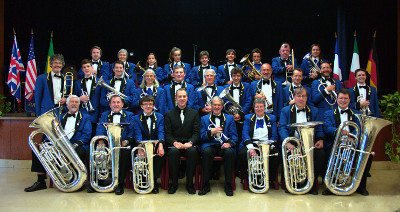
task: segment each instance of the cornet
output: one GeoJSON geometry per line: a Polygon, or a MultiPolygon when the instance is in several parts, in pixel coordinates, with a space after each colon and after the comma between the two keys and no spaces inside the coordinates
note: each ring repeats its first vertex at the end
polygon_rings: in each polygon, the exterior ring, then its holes
{"type": "MultiPolygon", "coordinates": [[[[371,115],[372,113],[369,107],[370,106],[366,106],[364,107],[360,105],[362,114],[367,115],[371,115]]],[[[360,102],[365,100],[365,98],[361,95],[357,97],[357,102],[361,103],[360,102]]]]}
{"type": "Polygon", "coordinates": [[[133,181],[134,189],[137,193],[141,194],[145,194],[149,193],[153,190],[154,186],[154,176],[153,163],[152,159],[156,156],[153,151],[154,147],[153,144],[159,142],[156,140],[149,140],[145,141],[139,141],[145,147],[136,147],[132,149],[131,153],[131,157],[133,177],[133,181]],[[137,155],[135,158],[135,151],[140,149],[145,152],[145,156],[137,155]]]}
{"type": "MultiPolygon", "coordinates": [[[[94,111],[94,109],[91,103],[90,99],[89,100],[88,102],[84,102],[82,105],[82,107],[88,111],[88,112],[93,111],[94,111]]],[[[89,97],[88,92],[83,90],[82,88],[81,91],[81,95],[85,95],[89,97]]]]}
{"type": "Polygon", "coordinates": [[[261,95],[265,97],[266,104],[266,108],[269,109],[273,109],[273,106],[275,106],[271,103],[270,103],[262,90],[263,89],[258,88],[256,92],[256,95],[261,95]]]}
{"type": "MultiPolygon", "coordinates": [[[[222,145],[227,141],[230,139],[222,132],[220,133],[214,134],[213,137],[222,145]],[[224,138],[225,142],[223,140],[224,138]]],[[[208,130],[212,130],[212,129],[217,127],[215,123],[210,119],[211,120],[209,120],[211,124],[208,126],[208,130]]]]}
{"type": "Polygon", "coordinates": [[[206,94],[209,100],[209,101],[206,102],[205,106],[210,106],[211,104],[211,100],[213,96],[211,96],[205,88],[209,85],[207,84],[205,84],[198,88],[198,91],[204,91],[206,94]]]}

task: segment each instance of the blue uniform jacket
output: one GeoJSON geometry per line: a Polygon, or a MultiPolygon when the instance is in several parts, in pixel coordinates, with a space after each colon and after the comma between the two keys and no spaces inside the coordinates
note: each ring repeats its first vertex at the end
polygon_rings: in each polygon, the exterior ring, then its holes
{"type": "MultiPolygon", "coordinates": [[[[133,81],[129,79],[123,78],[120,88],[120,92],[126,95],[127,97],[125,101],[124,107],[129,107],[133,108],[135,103],[137,103],[137,101],[138,97],[136,95],[134,82],[133,81]]],[[[109,103],[107,99],[107,93],[112,92],[107,89],[102,87],[101,89],[100,104],[103,108],[109,109],[109,103]]],[[[114,77],[113,79],[105,81],[106,83],[112,87],[114,87],[115,82],[114,77]]]]}
{"type": "MultiPolygon", "coordinates": [[[[109,72],[111,71],[112,73],[112,69],[110,69],[110,64],[107,62],[102,61],[100,60],[98,65],[97,68],[97,73],[96,77],[99,78],[100,78],[102,75],[104,79],[110,79],[106,77],[108,77],[112,75],[113,74],[109,72]]],[[[78,72],[77,77],[79,79],[83,79],[84,77],[84,73],[81,67],[78,72]]]]}
{"type": "MultiPolygon", "coordinates": [[[[274,81],[281,83],[285,82],[286,78],[286,67],[283,66],[281,62],[280,57],[276,57],[272,59],[272,63],[271,65],[273,73],[274,79],[274,81]]],[[[296,57],[294,60],[294,68],[298,68],[296,57]]],[[[290,64],[292,64],[291,59],[291,57],[288,58],[290,64]]],[[[290,82],[292,81],[291,77],[288,77],[288,81],[290,82]]]]}
{"type": "MultiPolygon", "coordinates": [[[[287,87],[283,88],[283,95],[284,93],[283,100],[283,104],[284,106],[288,106],[290,104],[288,104],[294,97],[294,91],[292,83],[290,86],[285,86],[287,87]]],[[[311,100],[311,89],[309,87],[305,86],[303,86],[307,91],[308,95],[307,100],[307,105],[308,105],[312,106],[313,104],[311,100]]]]}
{"type": "MultiPolygon", "coordinates": [[[[257,117],[255,113],[251,113],[253,114],[249,114],[245,115],[245,119],[243,127],[242,136],[242,141],[239,146],[239,150],[240,149],[248,144],[253,144],[254,128],[256,123],[257,117]]],[[[276,122],[277,120],[275,115],[264,113],[264,120],[267,126],[268,132],[268,139],[270,140],[277,141],[278,139],[277,125],[276,122]]]]}
{"type": "MultiPolygon", "coordinates": [[[[242,111],[244,114],[248,114],[250,111],[251,107],[251,103],[252,97],[250,91],[250,84],[245,82],[241,82],[240,85],[240,90],[239,92],[240,96],[238,104],[242,107],[242,111]]],[[[232,97],[233,99],[233,93],[232,86],[233,88],[233,83],[231,84],[225,85],[224,88],[229,87],[229,93],[232,97]]],[[[229,101],[225,98],[223,98],[223,99],[225,103],[229,101]]]]}
{"type": "MultiPolygon", "coordinates": [[[[79,111],[85,114],[89,115],[92,123],[97,123],[99,119],[99,114],[101,87],[99,86],[95,87],[98,80],[99,79],[93,78],[91,88],[88,89],[91,90],[90,97],[90,102],[94,110],[92,111],[87,111],[87,110],[83,108],[83,103],[81,102],[79,111]]],[[[84,79],[83,79],[75,81],[74,92],[74,94],[78,96],[82,96],[82,90],[87,92],[86,83],[84,79]]]]}
{"type": "MultiPolygon", "coordinates": [[[[124,127],[122,131],[122,140],[128,140],[133,141],[134,136],[134,129],[133,120],[134,114],[128,111],[122,110],[123,115],[121,117],[120,123],[128,123],[128,125],[124,125],[124,127]]],[[[99,124],[96,129],[96,135],[103,135],[107,136],[107,132],[106,128],[101,124],[104,123],[111,123],[113,122],[113,118],[111,114],[111,110],[107,110],[101,114],[99,124]]]]}
{"type": "MultiPolygon", "coordinates": [[[[217,75],[217,79],[218,83],[216,84],[221,85],[226,85],[229,80],[230,82],[230,77],[229,73],[228,64],[226,64],[218,66],[217,75]]],[[[235,67],[243,68],[242,67],[242,66],[235,63],[234,66],[235,67]]]]}
{"type": "MultiPolygon", "coordinates": [[[[165,102],[166,111],[168,111],[174,108],[175,108],[175,91],[174,86],[175,85],[172,84],[164,86],[164,90],[166,103],[165,102]]],[[[188,83],[184,82],[181,88],[186,88],[187,93],[188,95],[188,99],[187,106],[191,108],[194,108],[194,106],[196,103],[196,98],[194,88],[194,86],[188,83]]]]}
{"type": "MultiPolygon", "coordinates": [[[[75,143],[79,146],[81,146],[85,148],[85,150],[88,150],[91,137],[92,130],[92,126],[90,118],[88,115],[78,112],[77,114],[74,134],[73,135],[70,140],[71,145],[74,145],[75,143]]],[[[67,121],[66,114],[67,113],[63,113],[62,115],[61,113],[61,118],[60,122],[63,127],[65,127],[66,121],[67,121]]]]}
{"type": "MultiPolygon", "coordinates": [[[[164,91],[164,89],[160,88],[161,87],[155,88],[153,86],[153,97],[155,97],[155,110],[163,115],[165,115],[166,111],[166,103],[165,99],[166,97],[164,91]]],[[[147,92],[142,89],[143,88],[139,88],[134,91],[136,92],[135,96],[137,96],[137,102],[134,102],[133,105],[134,108],[138,108],[138,114],[140,114],[142,113],[142,109],[140,107],[139,102],[141,98],[141,94],[142,96],[145,94],[142,94],[147,92]]]]}
{"type": "MultiPolygon", "coordinates": [[[[190,84],[192,84],[195,88],[200,87],[203,83],[203,74],[204,74],[203,68],[199,68],[202,66],[197,66],[193,68],[192,67],[190,78],[190,84]]],[[[209,65],[209,69],[213,69],[215,71],[216,77],[218,77],[218,75],[217,68],[211,65],[209,65]]],[[[218,81],[217,79],[215,80],[218,81]]]]}
{"type": "MultiPolygon", "coordinates": [[[[367,89],[366,93],[367,95],[366,99],[370,101],[369,109],[371,110],[372,114],[372,116],[379,118],[379,105],[377,93],[375,87],[369,86],[367,84],[367,89]]],[[[349,90],[351,94],[351,101],[349,105],[350,108],[361,111],[360,103],[357,102],[357,98],[360,94],[359,90],[357,85],[355,86],[349,89],[349,90]]]]}
{"type": "MultiPolygon", "coordinates": [[[[54,103],[54,99],[53,86],[51,72],[47,73],[49,74],[43,74],[38,76],[36,80],[35,89],[35,103],[36,115],[39,116],[50,110],[55,106],[54,103]]],[[[62,78],[61,80],[61,87],[62,91],[64,86],[63,87],[64,82],[62,78]]]]}
{"type": "Polygon", "coordinates": [[[147,120],[143,118],[144,114],[142,113],[138,114],[133,117],[134,135],[135,141],[152,140],[160,140],[160,142],[162,142],[164,147],[165,147],[164,138],[164,116],[159,113],[155,112],[150,115],[150,117],[152,120],[151,129],[148,129],[147,122],[147,120]]]}
{"type": "MultiPolygon", "coordinates": [[[[207,95],[205,91],[205,89],[200,91],[198,90],[200,89],[196,89],[195,94],[196,98],[196,102],[193,109],[198,110],[200,110],[205,107],[205,105],[207,101],[207,95]]],[[[216,86],[215,83],[213,89],[212,93],[210,93],[211,97],[218,96],[223,91],[224,87],[220,86],[216,86]]]]}
{"type": "MultiPolygon", "coordinates": [[[[173,70],[174,67],[173,66],[174,63],[169,63],[165,65],[164,66],[163,71],[161,75],[156,79],[160,79],[162,80],[158,82],[162,83],[165,86],[171,84],[171,80],[172,80],[171,74],[173,70]]],[[[182,62],[181,63],[185,70],[185,75],[186,73],[184,80],[189,83],[191,83],[191,68],[190,64],[182,62]]]]}
{"type": "MultiPolygon", "coordinates": [[[[281,109],[283,106],[283,99],[282,84],[278,83],[277,83],[273,80],[271,80],[272,86],[272,95],[273,103],[272,101],[273,107],[273,115],[274,115],[279,118],[280,113],[281,109]]],[[[259,80],[251,83],[251,93],[252,97],[254,97],[258,89],[261,89],[262,85],[261,80],[259,80]]]]}
{"type": "MultiPolygon", "coordinates": [[[[125,74],[126,72],[129,76],[128,79],[132,80],[134,83],[136,88],[139,84],[136,74],[137,74],[135,69],[136,65],[132,63],[128,62],[126,62],[125,67],[125,74]]],[[[109,66],[109,70],[107,76],[105,76],[103,75],[104,80],[108,79],[109,80],[113,78],[114,76],[113,68],[114,64],[112,64],[109,66]]],[[[124,77],[126,77],[125,75],[124,77]]]]}
{"type": "MultiPolygon", "coordinates": [[[[238,138],[237,139],[237,134],[236,125],[233,116],[226,114],[222,113],[222,120],[220,120],[220,125],[222,129],[223,127],[223,133],[230,139],[226,142],[223,138],[224,143],[229,142],[231,146],[230,149],[232,150],[235,155],[236,153],[236,146],[235,148],[238,138]]],[[[201,119],[201,125],[200,123],[201,132],[200,136],[202,141],[201,149],[203,152],[205,148],[209,146],[216,145],[221,145],[220,142],[216,141],[214,137],[212,136],[211,135],[211,130],[208,129],[208,126],[212,123],[210,122],[211,118],[211,114],[210,114],[203,116],[201,119]]],[[[212,120],[213,123],[215,123],[215,120],[212,120]]]]}

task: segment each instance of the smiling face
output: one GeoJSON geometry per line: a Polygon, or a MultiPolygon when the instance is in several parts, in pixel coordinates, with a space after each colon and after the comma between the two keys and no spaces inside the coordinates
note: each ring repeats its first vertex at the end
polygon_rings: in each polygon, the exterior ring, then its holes
{"type": "Polygon", "coordinates": [[[118,55],[118,59],[123,62],[125,62],[127,59],[127,53],[123,52],[120,52],[118,55]]]}
{"type": "Polygon", "coordinates": [[[236,57],[236,54],[233,52],[229,52],[226,56],[226,57],[228,61],[228,62],[233,63],[236,57]]]}
{"type": "Polygon", "coordinates": [[[331,75],[332,70],[329,64],[327,63],[322,63],[321,68],[321,72],[323,77],[328,78],[330,78],[330,73],[331,75]]]}
{"type": "Polygon", "coordinates": [[[221,100],[219,99],[214,99],[212,102],[211,106],[212,108],[212,112],[217,115],[221,114],[222,108],[223,108],[223,104],[221,100]]]}
{"type": "Polygon", "coordinates": [[[175,68],[173,73],[175,81],[180,83],[181,82],[184,80],[185,74],[184,68],[177,68],[176,70],[175,68]]]}
{"type": "Polygon", "coordinates": [[[356,74],[355,79],[356,77],[357,83],[358,83],[362,85],[364,85],[366,81],[367,77],[367,75],[365,71],[358,71],[356,74]]]}
{"type": "Polygon", "coordinates": [[[272,70],[271,65],[267,64],[263,64],[261,67],[261,73],[263,77],[264,80],[268,80],[270,79],[272,74],[272,70]]]}
{"type": "Polygon", "coordinates": [[[117,113],[121,111],[124,105],[124,104],[122,100],[119,96],[113,96],[110,101],[109,104],[110,107],[113,112],[117,113]]]}
{"type": "Polygon", "coordinates": [[[346,94],[340,93],[338,95],[337,102],[340,109],[346,109],[348,106],[350,102],[350,96],[346,94]]]}
{"type": "Polygon", "coordinates": [[[216,77],[214,72],[210,70],[208,71],[206,71],[205,76],[206,83],[209,85],[213,85],[215,81],[216,77]]]}
{"type": "Polygon", "coordinates": [[[148,87],[152,86],[155,80],[155,76],[153,72],[151,71],[147,71],[145,75],[144,74],[145,83],[146,81],[146,86],[150,86],[148,87]]]}
{"type": "Polygon", "coordinates": [[[79,109],[79,98],[77,97],[73,97],[71,98],[70,98],[67,104],[68,111],[72,114],[75,114],[79,109]]]}
{"type": "Polygon", "coordinates": [[[302,72],[296,69],[293,72],[292,79],[293,83],[297,86],[300,86],[301,84],[302,78],[303,80],[303,76],[302,72]]]}
{"type": "Polygon", "coordinates": [[[63,64],[61,60],[59,60],[55,59],[50,65],[50,66],[52,69],[52,70],[55,74],[59,74],[60,73],[62,68],[63,68],[63,64]]]}
{"type": "Polygon", "coordinates": [[[254,110],[257,116],[259,117],[263,116],[266,108],[265,104],[261,103],[255,103],[254,108],[254,110]]]}
{"type": "Polygon", "coordinates": [[[122,64],[116,63],[115,63],[113,68],[114,74],[115,72],[115,77],[117,78],[121,78],[124,72],[124,69],[122,64]]]}
{"type": "Polygon", "coordinates": [[[176,93],[176,95],[175,100],[179,108],[181,108],[181,109],[186,107],[186,104],[188,100],[187,92],[183,90],[178,90],[176,93]]]}
{"type": "Polygon", "coordinates": [[[320,48],[317,46],[313,46],[312,48],[312,52],[311,52],[313,57],[316,58],[318,58],[320,54],[320,48]]]}
{"type": "Polygon", "coordinates": [[[85,77],[90,77],[93,73],[93,68],[91,64],[89,63],[84,64],[82,66],[82,70],[84,73],[85,77]]]}
{"type": "Polygon", "coordinates": [[[96,48],[93,48],[92,51],[91,56],[93,61],[98,61],[100,59],[101,55],[100,50],[96,48]]]}
{"type": "Polygon", "coordinates": [[[279,51],[280,57],[283,59],[287,59],[289,57],[290,51],[290,46],[286,44],[282,45],[279,51]]]}
{"type": "Polygon", "coordinates": [[[146,101],[148,102],[143,102],[140,106],[145,114],[148,115],[150,115],[152,112],[154,108],[154,103],[151,101],[146,101]]]}
{"type": "Polygon", "coordinates": [[[307,90],[306,92],[305,88],[303,92],[296,92],[298,93],[294,95],[295,104],[297,108],[302,109],[305,107],[307,100],[307,90]]]}

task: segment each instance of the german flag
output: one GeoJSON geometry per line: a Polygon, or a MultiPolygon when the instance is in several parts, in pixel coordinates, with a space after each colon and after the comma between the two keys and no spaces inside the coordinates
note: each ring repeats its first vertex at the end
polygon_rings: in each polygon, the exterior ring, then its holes
{"type": "Polygon", "coordinates": [[[377,54],[375,46],[375,44],[376,30],[375,33],[374,33],[371,47],[368,61],[366,71],[369,73],[370,77],[370,86],[372,86],[376,88],[378,90],[377,85],[378,87],[378,65],[377,67],[378,59],[377,54]]]}

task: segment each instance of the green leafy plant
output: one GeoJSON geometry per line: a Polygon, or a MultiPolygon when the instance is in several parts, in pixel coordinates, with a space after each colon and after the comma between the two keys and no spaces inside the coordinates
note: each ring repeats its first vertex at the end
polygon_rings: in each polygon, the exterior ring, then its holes
{"type": "Polygon", "coordinates": [[[5,96],[0,94],[0,117],[4,116],[7,113],[11,110],[11,102],[6,101],[6,97],[5,96]]]}
{"type": "Polygon", "coordinates": [[[393,94],[383,95],[381,100],[379,100],[380,109],[381,113],[383,113],[385,119],[386,119],[392,122],[392,131],[393,139],[385,143],[385,153],[390,159],[392,161],[397,163],[399,161],[400,145],[400,125],[399,127],[400,121],[400,95],[397,91],[393,94]]]}

